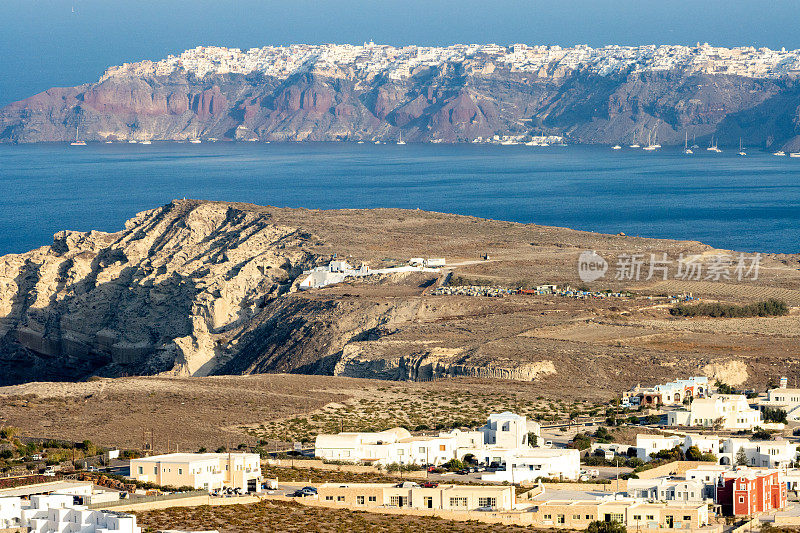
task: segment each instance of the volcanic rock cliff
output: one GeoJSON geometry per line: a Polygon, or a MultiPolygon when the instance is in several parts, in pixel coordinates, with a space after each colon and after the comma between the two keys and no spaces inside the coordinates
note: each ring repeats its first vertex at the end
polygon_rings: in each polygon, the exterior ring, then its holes
{"type": "Polygon", "coordinates": [[[625,72],[604,76],[581,69],[533,74],[501,68],[476,68],[464,62],[420,69],[407,78],[395,79],[379,76],[367,80],[328,75],[318,71],[300,72],[284,79],[262,74],[209,74],[199,78],[182,70],[165,75],[127,73],[105,77],[99,82],[71,88],[55,88],[0,109],[0,142],[69,141],[77,136],[84,140],[183,140],[197,138],[288,141],[391,140],[459,142],[500,134],[555,134],[580,143],[628,143],[637,135],[641,144],[650,136],[663,144],[682,143],[686,134],[702,143],[714,134],[721,144],[737,145],[740,137],[747,146],[800,148],[800,86],[794,78],[751,78],[735,75],[673,71],[625,72]]]}
{"type": "MultiPolygon", "coordinates": [[[[457,376],[531,381],[542,378],[632,384],[644,373],[654,376],[694,372],[738,377],[736,382],[771,375],[776,364],[788,375],[800,374],[793,355],[800,349],[800,316],[759,319],[673,320],[665,308],[646,297],[578,300],[563,297],[518,295],[505,298],[436,295],[431,292],[442,283],[515,284],[578,283],[575,267],[580,250],[595,249],[613,264],[616,254],[627,253],[711,256],[716,251],[699,243],[614,236],[413,210],[384,209],[327,211],[265,207],[243,204],[182,200],[136,215],[119,233],[61,231],[51,245],[26,253],[0,256],[0,385],[37,380],[76,380],[98,375],[160,374],[195,375],[288,372],[400,380],[425,380],[457,376]],[[407,263],[409,257],[446,257],[449,266],[443,272],[412,272],[371,276],[320,289],[298,291],[304,270],[328,263],[334,256],[378,268],[407,263]],[[479,259],[488,250],[492,259],[479,259]]],[[[742,301],[774,296],[800,306],[800,257],[766,256],[758,281],[645,284],[634,289],[654,295],[684,291],[742,301]]],[[[627,283],[608,279],[595,282],[598,288],[623,288],[627,283]]]]}

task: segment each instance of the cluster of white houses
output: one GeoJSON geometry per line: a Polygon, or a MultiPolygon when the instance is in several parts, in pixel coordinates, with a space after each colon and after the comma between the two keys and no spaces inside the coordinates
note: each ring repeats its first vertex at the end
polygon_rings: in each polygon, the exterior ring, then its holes
{"type": "Polygon", "coordinates": [[[26,531],[30,533],[141,533],[141,528],[136,525],[136,516],[89,509],[88,507],[74,504],[74,496],[70,494],[48,494],[46,495],[34,495],[27,499],[16,497],[0,497],[0,530],[19,531],[26,531]]]}
{"type": "Polygon", "coordinates": [[[735,465],[744,462],[743,466],[785,469],[794,465],[797,460],[797,444],[784,439],[770,440],[752,440],[745,438],[724,438],[714,435],[653,435],[639,434],[636,441],[636,457],[645,461],[650,461],[656,453],[665,450],[669,450],[679,447],[685,452],[691,447],[696,446],[701,453],[710,453],[716,456],[720,465],[735,465]]]}
{"type": "Polygon", "coordinates": [[[505,468],[484,474],[483,478],[488,481],[524,482],[544,478],[577,479],[580,472],[580,459],[578,450],[564,449],[552,449],[531,446],[530,437],[535,436],[540,441],[540,428],[538,423],[529,420],[524,416],[506,412],[490,415],[486,425],[476,430],[466,430],[456,429],[433,436],[413,436],[402,427],[380,432],[352,432],[318,435],[315,442],[315,455],[321,459],[382,465],[394,464],[423,465],[441,465],[453,459],[469,459],[487,465],[494,464],[505,468]]]}

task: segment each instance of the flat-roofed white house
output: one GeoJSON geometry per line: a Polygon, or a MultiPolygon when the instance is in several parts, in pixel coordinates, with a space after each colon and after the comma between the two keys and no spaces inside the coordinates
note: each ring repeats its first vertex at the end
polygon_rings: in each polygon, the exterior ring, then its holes
{"type": "Polygon", "coordinates": [[[750,430],[755,427],[763,424],[761,413],[757,410],[751,408],[745,396],[733,394],[715,394],[708,398],[696,399],[692,401],[690,410],[675,410],[667,413],[669,426],[692,426],[711,427],[728,430],[750,430]]]}
{"type": "Polygon", "coordinates": [[[796,421],[800,420],[800,389],[794,388],[787,388],[787,382],[786,378],[781,378],[781,386],[778,388],[767,390],[767,398],[758,402],[759,409],[772,408],[778,408],[784,410],[787,414],[787,421],[796,421]]]}
{"type": "Polygon", "coordinates": [[[21,516],[22,500],[18,497],[0,497],[0,529],[7,529],[19,527],[21,526],[21,516]]]}
{"type": "Polygon", "coordinates": [[[776,468],[785,470],[797,460],[797,444],[783,439],[779,440],[755,441],[743,438],[730,438],[723,441],[720,457],[720,464],[727,465],[737,465],[737,456],[742,449],[746,457],[746,466],[776,468]]]}
{"type": "Polygon", "coordinates": [[[636,440],[637,459],[638,458],[644,461],[649,461],[653,458],[651,456],[663,450],[669,450],[678,446],[682,446],[684,441],[683,437],[677,436],[638,434],[636,440]]]}
{"type": "MultiPolygon", "coordinates": [[[[98,510],[91,510],[86,507],[73,504],[73,495],[52,494],[48,495],[33,495],[26,501],[20,501],[20,498],[0,498],[0,508],[6,507],[4,500],[17,500],[17,503],[11,502],[11,511],[16,510],[16,516],[11,517],[10,522],[17,524],[9,527],[17,527],[32,533],[141,533],[141,528],[136,525],[136,516],[119,513],[110,513],[98,510]]],[[[0,519],[0,526],[4,525],[2,519],[0,519]]]]}
{"type": "Polygon", "coordinates": [[[478,462],[503,464],[508,456],[530,449],[529,434],[540,435],[538,423],[528,421],[526,417],[506,412],[499,414],[492,414],[484,426],[476,430],[464,430],[456,429],[449,432],[441,432],[436,436],[413,436],[404,428],[394,428],[379,432],[345,432],[337,434],[319,434],[315,441],[315,455],[321,459],[351,462],[364,462],[383,465],[396,463],[425,465],[429,464],[440,465],[452,459],[463,459],[470,456],[478,462]]]}
{"type": "Polygon", "coordinates": [[[225,487],[239,489],[244,492],[257,492],[261,474],[260,455],[249,453],[174,453],[130,460],[130,477],[139,481],[154,483],[158,485],[176,487],[190,486],[196,489],[213,490],[221,489],[225,487]]]}
{"type": "Polygon", "coordinates": [[[629,497],[638,498],[661,502],[677,502],[687,504],[699,504],[704,502],[708,497],[705,490],[705,483],[699,480],[689,480],[671,479],[662,477],[653,479],[629,479],[627,485],[627,492],[629,497]]]}
{"type": "Polygon", "coordinates": [[[485,481],[496,481],[514,483],[533,482],[541,478],[568,480],[577,480],[580,474],[580,452],[576,449],[531,448],[507,456],[504,469],[488,473],[482,475],[481,479],[485,481]]]}

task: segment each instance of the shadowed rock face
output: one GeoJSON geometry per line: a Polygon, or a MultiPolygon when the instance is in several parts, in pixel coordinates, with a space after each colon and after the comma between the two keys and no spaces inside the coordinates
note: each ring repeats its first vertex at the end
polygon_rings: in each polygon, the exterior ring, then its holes
{"type": "Polygon", "coordinates": [[[0,300],[2,347],[0,351],[0,382],[7,383],[33,379],[77,379],[96,372],[113,375],[167,372],[205,376],[221,365],[223,354],[215,339],[258,312],[264,302],[285,291],[308,257],[296,245],[305,238],[293,228],[271,224],[268,216],[213,204],[177,202],[140,214],[128,222],[124,231],[116,233],[62,231],[55,235],[53,245],[24,254],[0,257],[0,300]]]}
{"type": "Polygon", "coordinates": [[[426,68],[405,79],[329,77],[320,72],[296,74],[284,80],[259,74],[214,74],[199,79],[180,70],[167,76],[140,77],[134,73],[107,77],[100,82],[71,88],[56,88],[0,109],[0,142],[69,141],[77,135],[85,140],[146,139],[182,140],[196,138],[326,141],[368,139],[423,141],[440,139],[451,143],[498,134],[556,134],[584,143],[629,143],[635,132],[642,143],[652,134],[661,144],[682,143],[686,132],[701,143],[714,134],[721,144],[737,145],[740,137],[747,146],[800,148],[800,86],[794,79],[758,79],[718,74],[688,74],[676,71],[652,72],[603,76],[583,71],[545,72],[533,75],[500,68],[478,70],[459,65],[426,68]]]}

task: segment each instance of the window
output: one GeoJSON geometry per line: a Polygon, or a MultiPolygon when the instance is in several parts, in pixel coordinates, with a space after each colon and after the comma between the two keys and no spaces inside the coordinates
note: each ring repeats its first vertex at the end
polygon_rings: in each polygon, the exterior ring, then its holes
{"type": "Polygon", "coordinates": [[[479,507],[496,507],[496,498],[492,497],[479,497],[478,500],[479,507]]]}
{"type": "Polygon", "coordinates": [[[588,514],[586,516],[585,514],[585,519],[588,520],[592,520],[594,519],[594,515],[588,514]]]}
{"type": "Polygon", "coordinates": [[[337,501],[341,502],[345,501],[345,496],[341,495],[339,496],[337,496],[337,501]]]}
{"type": "Polygon", "coordinates": [[[365,497],[363,496],[357,496],[356,499],[356,503],[359,505],[364,505],[365,503],[365,497]]]}
{"type": "Polygon", "coordinates": [[[544,520],[551,520],[552,518],[553,517],[549,514],[545,514],[543,517],[544,520]]]}
{"type": "Polygon", "coordinates": [[[741,496],[739,498],[739,503],[744,503],[744,498],[745,497],[741,496]]]}
{"type": "Polygon", "coordinates": [[[420,447],[419,449],[419,453],[421,454],[425,454],[426,452],[426,448],[424,447],[420,447]]]}
{"type": "Polygon", "coordinates": [[[158,468],[156,465],[153,470],[154,470],[154,475],[157,475],[158,473],[158,468]]]}
{"type": "Polygon", "coordinates": [[[646,519],[651,521],[654,520],[654,515],[646,515],[646,519]]]}
{"type": "Polygon", "coordinates": [[[439,447],[440,451],[446,451],[446,445],[440,445],[439,447]]]}
{"type": "Polygon", "coordinates": [[[559,524],[564,524],[565,522],[565,515],[561,514],[557,515],[556,523],[559,524]]]}
{"type": "Polygon", "coordinates": [[[178,469],[178,474],[181,475],[182,475],[183,471],[183,469],[181,468],[178,469]]]}
{"type": "Polygon", "coordinates": [[[390,497],[390,505],[393,506],[399,506],[400,502],[400,497],[398,496],[393,496],[395,495],[391,496],[390,497]]]}
{"type": "Polygon", "coordinates": [[[610,521],[613,522],[624,523],[624,515],[619,513],[611,513],[610,516],[610,521]]]}
{"type": "Polygon", "coordinates": [[[376,502],[376,496],[368,496],[368,501],[371,502],[376,502]]]}
{"type": "Polygon", "coordinates": [[[138,474],[142,475],[143,473],[143,468],[144,467],[140,466],[138,468],[138,474]]]}
{"type": "Polygon", "coordinates": [[[451,497],[450,500],[450,506],[453,507],[467,507],[467,498],[465,497],[451,497]]]}
{"type": "Polygon", "coordinates": [[[636,521],[640,521],[641,519],[641,515],[633,515],[633,519],[636,521]]]}
{"type": "Polygon", "coordinates": [[[580,514],[572,515],[572,519],[575,520],[579,520],[581,519],[581,515],[580,514]]]}
{"type": "Polygon", "coordinates": [[[691,516],[689,515],[684,515],[683,518],[684,521],[691,521],[691,516]]]}
{"type": "Polygon", "coordinates": [[[331,495],[329,495],[325,497],[325,500],[328,501],[333,501],[333,496],[331,495]]]}

